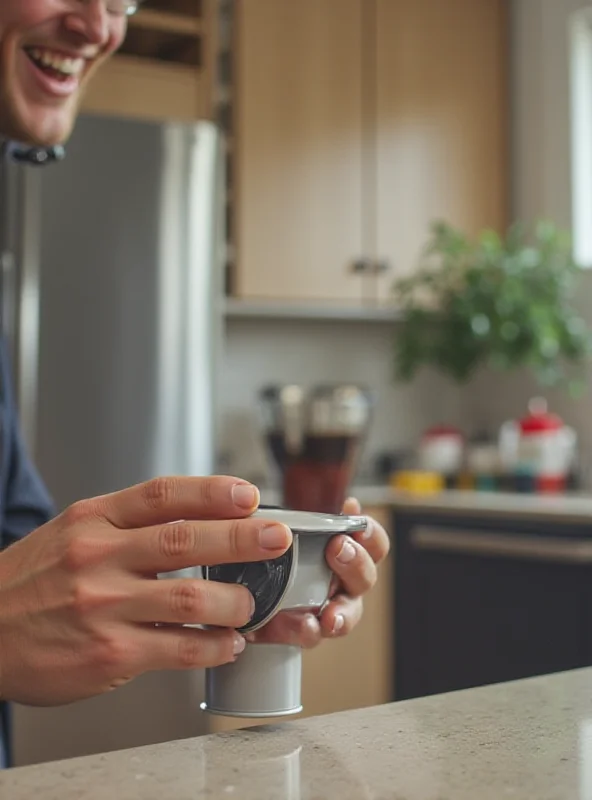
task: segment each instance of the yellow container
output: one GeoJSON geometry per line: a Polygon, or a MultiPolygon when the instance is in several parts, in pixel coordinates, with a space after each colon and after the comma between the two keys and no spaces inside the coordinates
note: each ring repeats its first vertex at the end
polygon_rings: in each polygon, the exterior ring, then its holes
{"type": "Polygon", "coordinates": [[[397,471],[391,476],[390,483],[392,488],[396,490],[405,491],[418,494],[427,494],[441,492],[445,487],[445,482],[443,476],[437,473],[421,471],[397,471]]]}

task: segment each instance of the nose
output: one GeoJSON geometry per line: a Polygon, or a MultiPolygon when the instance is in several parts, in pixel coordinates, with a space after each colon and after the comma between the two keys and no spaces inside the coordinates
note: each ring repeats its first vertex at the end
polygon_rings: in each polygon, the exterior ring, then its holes
{"type": "Polygon", "coordinates": [[[104,0],[85,0],[80,2],[68,13],[65,23],[68,30],[78,34],[90,43],[103,47],[110,39],[110,18],[104,0]]]}

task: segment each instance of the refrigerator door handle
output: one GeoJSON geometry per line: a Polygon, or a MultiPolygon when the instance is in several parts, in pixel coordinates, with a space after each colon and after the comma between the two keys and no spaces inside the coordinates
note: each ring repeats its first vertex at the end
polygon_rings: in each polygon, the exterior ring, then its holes
{"type": "Polygon", "coordinates": [[[18,361],[16,365],[18,401],[22,432],[30,453],[35,457],[37,450],[38,375],[39,367],[40,326],[41,234],[41,177],[38,171],[29,169],[23,171],[24,202],[22,208],[21,257],[22,263],[19,263],[18,285],[17,354],[18,361]]]}
{"type": "Polygon", "coordinates": [[[14,255],[11,251],[7,250],[0,254],[0,265],[2,288],[2,335],[10,342],[11,348],[11,356],[16,335],[16,317],[14,312],[16,307],[18,295],[17,280],[17,270],[16,259],[14,255]]]}
{"type": "Polygon", "coordinates": [[[418,550],[486,557],[509,558],[532,561],[572,564],[592,564],[592,541],[573,537],[562,537],[542,536],[505,532],[474,530],[459,530],[417,525],[411,532],[410,539],[412,546],[418,550]]]}

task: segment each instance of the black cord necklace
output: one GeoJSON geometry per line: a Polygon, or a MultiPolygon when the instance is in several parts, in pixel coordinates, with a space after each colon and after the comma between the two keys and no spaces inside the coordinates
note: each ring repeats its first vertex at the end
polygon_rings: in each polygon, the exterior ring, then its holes
{"type": "Polygon", "coordinates": [[[49,147],[33,147],[12,141],[0,142],[0,157],[7,160],[38,166],[44,166],[54,162],[63,160],[65,157],[65,148],[60,145],[49,147]]]}

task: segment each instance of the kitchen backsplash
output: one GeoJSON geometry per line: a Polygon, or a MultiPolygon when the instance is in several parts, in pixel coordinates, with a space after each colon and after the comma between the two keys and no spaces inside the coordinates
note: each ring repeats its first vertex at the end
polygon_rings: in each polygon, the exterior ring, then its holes
{"type": "Polygon", "coordinates": [[[434,422],[444,421],[460,425],[466,417],[463,393],[445,379],[433,374],[424,374],[410,385],[395,385],[393,378],[393,358],[392,339],[395,327],[387,323],[249,320],[232,319],[227,322],[225,349],[220,385],[220,467],[226,472],[265,482],[272,476],[260,433],[257,409],[257,393],[263,385],[271,383],[298,383],[307,386],[325,382],[334,383],[351,382],[368,386],[376,395],[376,406],[360,474],[370,479],[369,466],[379,452],[412,447],[423,429],[434,422]]]}
{"type": "MultiPolygon", "coordinates": [[[[382,452],[413,448],[425,427],[441,423],[458,425],[467,435],[483,431],[495,436],[501,423],[525,414],[529,398],[542,394],[547,398],[550,408],[576,429],[588,480],[592,477],[592,416],[590,412],[591,373],[589,389],[581,400],[574,400],[558,390],[542,392],[532,379],[522,372],[510,375],[483,372],[462,390],[447,379],[434,373],[423,373],[409,385],[394,384],[392,339],[396,332],[396,325],[380,323],[231,319],[227,321],[225,349],[220,378],[220,470],[265,483],[273,477],[260,433],[256,395],[262,386],[271,383],[300,383],[306,386],[324,382],[352,382],[366,385],[375,393],[376,405],[359,477],[371,481],[375,457],[382,452]]],[[[592,273],[583,282],[580,301],[583,315],[592,322],[592,273]]]]}

